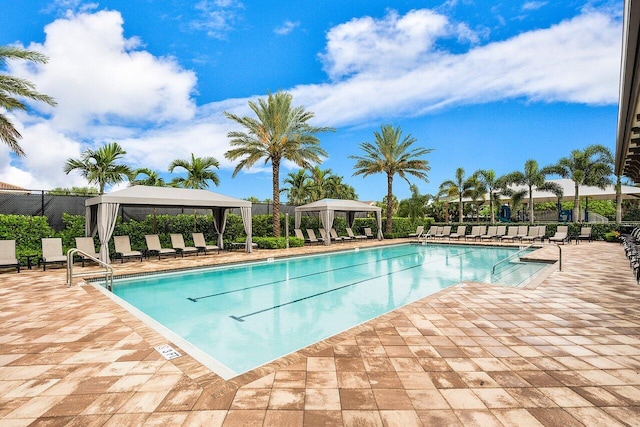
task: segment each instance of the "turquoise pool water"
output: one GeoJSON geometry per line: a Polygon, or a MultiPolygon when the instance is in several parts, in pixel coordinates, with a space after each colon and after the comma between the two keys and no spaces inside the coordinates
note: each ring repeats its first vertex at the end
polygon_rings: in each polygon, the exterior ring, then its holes
{"type": "Polygon", "coordinates": [[[116,280],[112,291],[119,297],[190,343],[225,367],[222,378],[228,378],[242,373],[457,283],[467,281],[521,285],[546,265],[537,263],[505,262],[492,274],[492,265],[517,252],[516,248],[478,247],[463,245],[414,245],[406,244],[287,259],[116,280]]]}

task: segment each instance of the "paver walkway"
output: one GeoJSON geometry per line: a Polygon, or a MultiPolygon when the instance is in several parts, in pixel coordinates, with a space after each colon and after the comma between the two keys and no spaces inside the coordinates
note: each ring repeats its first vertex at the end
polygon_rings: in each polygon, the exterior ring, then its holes
{"type": "MultiPolygon", "coordinates": [[[[230,381],[224,381],[188,355],[167,362],[154,348],[167,340],[91,286],[64,286],[64,269],[0,273],[0,426],[252,426],[519,426],[640,426],[640,292],[620,245],[601,242],[563,246],[563,271],[554,271],[537,287],[517,289],[479,284],[455,286],[230,381]]],[[[238,253],[114,264],[120,273],[208,264],[223,260],[273,256],[283,252],[259,251],[252,255],[238,253]]],[[[557,256],[555,247],[545,248],[548,256],[557,256]]],[[[304,252],[321,251],[322,247],[304,248],[304,252]]]]}

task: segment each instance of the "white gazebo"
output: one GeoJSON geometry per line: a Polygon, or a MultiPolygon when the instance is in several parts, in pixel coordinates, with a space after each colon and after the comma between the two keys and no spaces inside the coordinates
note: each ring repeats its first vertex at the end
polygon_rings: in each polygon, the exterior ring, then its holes
{"type": "MultiPolygon", "coordinates": [[[[354,200],[332,199],[323,199],[318,201],[303,205],[295,208],[295,228],[300,228],[302,212],[318,212],[324,229],[328,232],[333,226],[335,216],[335,212],[345,212],[347,217],[347,222],[350,228],[353,226],[356,212],[375,212],[376,216],[378,229],[377,238],[383,240],[381,213],[381,208],[376,206],[372,206],[368,204],[354,200]]],[[[326,239],[324,245],[330,245],[330,239],[326,239]]]]}
{"type": "Polygon", "coordinates": [[[100,260],[109,263],[108,243],[115,227],[118,210],[121,205],[128,205],[158,207],[188,207],[196,209],[212,209],[214,225],[218,234],[218,246],[223,248],[223,237],[228,209],[236,208],[240,209],[246,234],[246,251],[251,253],[252,247],[251,237],[252,229],[251,202],[200,189],[189,189],[169,187],[139,186],[138,185],[85,200],[86,214],[86,225],[85,232],[88,237],[98,234],[101,245],[100,252],[100,260]]]}

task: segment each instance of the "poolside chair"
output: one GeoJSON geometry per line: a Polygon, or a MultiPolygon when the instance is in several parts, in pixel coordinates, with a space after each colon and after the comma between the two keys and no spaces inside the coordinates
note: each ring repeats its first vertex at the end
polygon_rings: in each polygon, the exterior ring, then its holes
{"type": "Polygon", "coordinates": [[[472,229],[471,233],[465,237],[465,240],[469,239],[473,239],[474,241],[481,238],[482,235],[486,234],[486,226],[473,226],[472,229]]]}
{"type": "Polygon", "coordinates": [[[528,228],[528,231],[527,235],[521,237],[521,241],[525,242],[523,241],[533,242],[539,238],[539,228],[536,226],[532,226],[528,228]]]}
{"type": "Polygon", "coordinates": [[[523,238],[528,235],[529,231],[529,226],[523,225],[525,226],[518,226],[518,231],[516,236],[517,240],[518,238],[521,242],[523,238]]]}
{"type": "Polygon", "coordinates": [[[568,226],[558,226],[556,232],[553,236],[549,237],[549,242],[551,243],[552,242],[557,243],[562,242],[563,244],[568,241],[568,226]]]}
{"type": "Polygon", "coordinates": [[[499,239],[506,234],[506,226],[502,225],[501,226],[497,226],[497,229],[495,238],[498,239],[499,239]]]}
{"type": "Polygon", "coordinates": [[[124,235],[122,236],[114,236],[114,244],[116,256],[119,256],[121,260],[121,263],[123,263],[125,258],[139,258],[142,262],[143,256],[142,252],[136,250],[132,250],[131,248],[129,236],[124,235]]]}
{"type": "Polygon", "coordinates": [[[434,236],[437,238],[443,238],[448,237],[451,233],[451,226],[443,226],[441,232],[439,229],[439,232],[434,236]]]}
{"type": "Polygon", "coordinates": [[[42,238],[42,256],[40,262],[43,266],[43,271],[46,271],[46,264],[62,263],[66,263],[67,259],[63,252],[62,242],[62,238],[42,238]]]}
{"type": "Polygon", "coordinates": [[[145,235],[145,239],[147,247],[147,251],[150,253],[154,253],[158,255],[158,259],[160,260],[161,256],[164,255],[168,256],[169,255],[177,256],[177,251],[174,249],[162,248],[159,237],[156,233],[152,235],[145,235]]]}
{"type": "Polygon", "coordinates": [[[456,232],[449,235],[449,239],[453,239],[454,238],[458,240],[462,237],[465,237],[466,233],[466,226],[458,226],[456,232]]]}
{"type": "Polygon", "coordinates": [[[312,243],[312,242],[309,238],[305,237],[301,229],[294,229],[295,236],[300,239],[304,241],[304,243],[312,243]]]}
{"type": "Polygon", "coordinates": [[[16,254],[15,244],[15,240],[0,240],[0,267],[16,267],[19,274],[20,270],[20,263],[17,259],[16,254]]]}
{"type": "Polygon", "coordinates": [[[542,226],[538,226],[538,235],[541,242],[545,242],[544,241],[547,236],[546,237],[547,230],[545,225],[540,225],[542,226]]]}
{"type": "Polygon", "coordinates": [[[417,232],[408,234],[408,237],[413,237],[420,238],[422,235],[424,230],[424,226],[423,225],[419,225],[418,227],[417,225],[416,231],[417,232]]]}
{"type": "Polygon", "coordinates": [[[372,238],[371,239],[375,237],[372,232],[372,229],[370,228],[364,228],[363,230],[365,234],[365,235],[368,239],[372,238]]]}
{"type": "Polygon", "coordinates": [[[308,236],[312,243],[314,242],[317,243],[323,242],[326,240],[323,238],[317,238],[313,229],[306,229],[308,236]]]}
{"type": "Polygon", "coordinates": [[[91,259],[83,254],[84,252],[94,258],[99,259],[99,252],[96,252],[95,245],[93,237],[76,237],[75,240],[77,249],[83,252],[78,254],[81,258],[82,266],[84,267],[86,261],[92,261],[91,259]]]}
{"type": "Polygon", "coordinates": [[[480,236],[481,241],[482,240],[492,240],[492,239],[497,237],[497,226],[489,226],[486,234],[480,236]]]}
{"type": "Polygon", "coordinates": [[[332,234],[328,234],[324,228],[320,228],[319,231],[322,237],[323,241],[325,241],[330,240],[340,242],[338,241],[343,241],[343,239],[336,235],[338,234],[336,232],[335,236],[332,234]]]}
{"type": "Polygon", "coordinates": [[[337,240],[337,239],[341,239],[339,240],[343,241],[351,240],[351,237],[347,236],[339,236],[336,231],[333,227],[330,231],[330,233],[331,237],[337,240]]]}
{"type": "Polygon", "coordinates": [[[185,254],[190,254],[195,253],[197,257],[199,251],[197,247],[189,247],[185,246],[184,238],[181,233],[170,234],[172,244],[172,248],[178,252],[183,258],[185,254]]]}
{"type": "Polygon", "coordinates": [[[348,227],[346,227],[347,234],[348,234],[350,238],[355,239],[367,239],[367,236],[365,235],[356,235],[354,234],[352,229],[348,227]]]}
{"type": "Polygon", "coordinates": [[[432,225],[427,233],[422,236],[425,240],[429,238],[434,238],[438,231],[438,226],[432,225]]]}
{"type": "Polygon", "coordinates": [[[221,249],[216,245],[210,245],[206,243],[203,233],[192,233],[192,237],[194,242],[194,246],[199,250],[204,252],[205,254],[209,251],[217,251],[218,255],[221,249]]]}
{"type": "Polygon", "coordinates": [[[590,227],[581,227],[580,234],[576,236],[576,243],[579,243],[581,239],[582,240],[588,240],[590,243],[592,239],[592,228],[590,227]]]}
{"type": "Polygon", "coordinates": [[[504,235],[500,238],[502,242],[503,241],[509,240],[513,241],[515,240],[518,233],[518,226],[509,226],[507,232],[508,233],[504,235]]]}

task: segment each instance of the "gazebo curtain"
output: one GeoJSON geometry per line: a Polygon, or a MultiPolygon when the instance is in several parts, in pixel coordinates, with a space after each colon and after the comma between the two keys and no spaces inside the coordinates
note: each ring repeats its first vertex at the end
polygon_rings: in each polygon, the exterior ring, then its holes
{"type": "Polygon", "coordinates": [[[251,207],[240,207],[244,227],[246,235],[246,252],[252,252],[252,220],[251,207]]]}
{"type": "Polygon", "coordinates": [[[226,227],[227,209],[225,208],[212,208],[213,216],[213,220],[214,226],[218,236],[217,246],[221,249],[224,247],[223,236],[226,227]]]}
{"type": "Polygon", "coordinates": [[[99,259],[103,262],[110,263],[109,250],[108,243],[114,231],[117,219],[117,215],[119,207],[119,203],[102,203],[96,206],[87,207],[88,218],[85,224],[85,235],[89,237],[98,234],[100,245],[99,259]]]}
{"type": "Polygon", "coordinates": [[[331,240],[330,235],[330,230],[332,229],[335,216],[335,212],[332,210],[328,210],[324,211],[321,211],[320,214],[321,221],[326,233],[326,238],[324,242],[325,245],[330,245],[331,240]]]}

